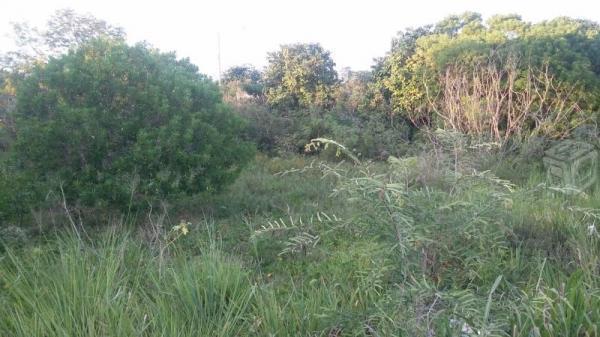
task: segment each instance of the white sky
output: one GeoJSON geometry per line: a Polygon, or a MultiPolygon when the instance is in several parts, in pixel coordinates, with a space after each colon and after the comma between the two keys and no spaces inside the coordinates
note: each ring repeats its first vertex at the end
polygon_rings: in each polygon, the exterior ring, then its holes
{"type": "Polygon", "coordinates": [[[0,0],[0,52],[11,48],[9,21],[25,21],[41,26],[54,11],[61,8],[71,8],[78,12],[89,13],[112,24],[123,26],[131,42],[145,40],[164,51],[176,51],[179,57],[189,57],[203,72],[216,78],[218,74],[217,49],[217,33],[221,35],[221,59],[223,71],[231,66],[247,63],[262,67],[266,62],[266,53],[277,49],[280,44],[300,42],[319,42],[331,52],[338,69],[348,66],[356,70],[370,69],[374,57],[383,56],[389,48],[392,37],[401,29],[436,22],[449,15],[469,11],[479,12],[486,18],[494,14],[518,13],[526,20],[534,22],[561,16],[591,19],[600,22],[600,0],[458,0],[454,1],[432,0],[370,0],[366,1],[308,0],[245,0],[208,0],[186,1],[179,0],[159,1],[151,0],[139,1],[117,0],[92,1],[78,0],[0,0]]]}

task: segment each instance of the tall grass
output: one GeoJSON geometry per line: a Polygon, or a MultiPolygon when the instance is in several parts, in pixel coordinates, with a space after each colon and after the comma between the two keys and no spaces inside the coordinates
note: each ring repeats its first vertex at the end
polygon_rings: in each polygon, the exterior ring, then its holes
{"type": "Polygon", "coordinates": [[[95,240],[93,244],[80,242],[72,236],[60,237],[46,247],[37,248],[25,254],[10,251],[0,266],[3,290],[0,294],[0,330],[3,336],[224,336],[234,336],[241,330],[253,290],[247,275],[238,261],[224,257],[215,247],[207,246],[207,252],[201,256],[172,258],[166,266],[162,266],[156,257],[137,240],[127,235],[119,237],[115,234],[95,240]]]}
{"type": "Polygon", "coordinates": [[[304,159],[265,159],[256,163],[224,195],[202,204],[194,198],[178,205],[180,213],[165,217],[177,222],[190,220],[189,235],[143,235],[118,229],[81,241],[71,235],[61,234],[47,238],[37,245],[9,248],[0,256],[0,336],[445,336],[597,336],[600,319],[600,236],[597,231],[600,218],[600,194],[565,195],[533,178],[517,186],[488,172],[476,171],[469,163],[429,165],[430,156],[400,159],[392,159],[389,163],[337,164],[304,159]]]}
{"type": "Polygon", "coordinates": [[[76,239],[70,236],[57,238],[50,246],[33,249],[26,254],[18,255],[10,251],[2,262],[1,270],[3,286],[0,314],[0,331],[9,336],[128,336],[135,335],[144,330],[140,314],[137,310],[139,300],[133,291],[140,288],[143,275],[138,272],[144,264],[144,255],[138,245],[126,239],[109,238],[107,242],[99,241],[96,247],[82,247],[76,239]],[[137,266],[138,273],[132,272],[131,266],[137,266]]]}

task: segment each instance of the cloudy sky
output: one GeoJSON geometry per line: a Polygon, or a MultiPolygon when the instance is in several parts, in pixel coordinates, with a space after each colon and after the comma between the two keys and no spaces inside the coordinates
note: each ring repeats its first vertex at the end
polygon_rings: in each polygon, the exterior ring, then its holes
{"type": "Polygon", "coordinates": [[[176,51],[180,57],[189,57],[204,72],[216,78],[218,74],[217,38],[220,34],[222,70],[234,65],[248,63],[260,67],[264,66],[267,52],[277,49],[280,44],[300,42],[318,42],[331,51],[338,68],[347,66],[357,70],[369,69],[374,58],[383,55],[389,48],[391,39],[396,32],[405,28],[436,22],[448,15],[469,11],[480,12],[486,18],[494,14],[518,13],[526,20],[535,22],[559,16],[567,16],[589,19],[600,22],[600,1],[594,0],[493,0],[446,0],[370,0],[366,1],[308,0],[210,0],[184,1],[180,0],[158,1],[149,0],[143,1],[113,0],[94,1],[56,0],[4,0],[0,12],[0,52],[11,48],[10,22],[27,21],[35,25],[41,25],[56,9],[71,8],[78,12],[89,13],[112,24],[124,27],[131,42],[144,40],[165,51],[176,51]]]}

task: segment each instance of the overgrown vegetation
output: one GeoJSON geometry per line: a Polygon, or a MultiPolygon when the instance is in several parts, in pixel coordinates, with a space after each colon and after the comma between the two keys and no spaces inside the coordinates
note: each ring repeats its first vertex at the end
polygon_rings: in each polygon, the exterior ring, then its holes
{"type": "MultiPolygon", "coordinates": [[[[27,39],[21,42],[50,44],[56,37],[69,52],[56,50],[32,60],[15,52],[1,74],[0,140],[0,335],[5,336],[477,336],[599,336],[600,312],[600,196],[598,190],[556,185],[546,181],[542,158],[546,149],[567,137],[598,146],[596,129],[599,29],[597,23],[562,18],[534,25],[515,16],[494,17],[484,23],[478,13],[453,16],[437,24],[400,32],[390,51],[369,73],[346,70],[338,76],[329,52],[317,44],[291,44],[270,55],[266,73],[247,65],[229,69],[218,86],[190,63],[142,44],[130,46],[123,42],[124,32],[99,20],[67,11],[54,17],[43,39],[27,39]]],[[[30,28],[17,24],[17,34],[30,28]]]]}
{"type": "Polygon", "coordinates": [[[534,180],[519,188],[488,173],[456,172],[445,167],[424,173],[425,163],[421,158],[393,159],[390,163],[356,166],[296,159],[259,161],[236,182],[219,201],[200,210],[185,209],[187,219],[199,219],[184,225],[189,234],[180,235],[179,219],[158,214],[143,228],[136,230],[117,222],[106,232],[81,241],[72,236],[49,237],[43,243],[26,249],[10,249],[0,261],[3,284],[0,329],[13,336],[77,335],[144,335],[185,336],[206,335],[281,336],[370,336],[459,335],[461,331],[490,336],[596,336],[600,317],[598,285],[598,233],[594,230],[598,198],[559,195],[534,180]],[[246,214],[235,211],[248,204],[246,214]],[[222,211],[220,204],[233,208],[222,211]]]}

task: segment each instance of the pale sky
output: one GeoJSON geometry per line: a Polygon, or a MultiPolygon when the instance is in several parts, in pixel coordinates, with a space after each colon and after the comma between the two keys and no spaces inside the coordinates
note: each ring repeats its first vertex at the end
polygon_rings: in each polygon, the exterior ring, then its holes
{"type": "Polygon", "coordinates": [[[561,16],[590,19],[600,23],[600,0],[492,0],[460,0],[454,1],[432,0],[409,0],[405,1],[379,0],[358,1],[316,0],[273,1],[265,0],[209,0],[187,1],[178,0],[144,1],[112,0],[97,1],[55,0],[0,0],[0,52],[11,48],[9,21],[25,21],[41,26],[56,9],[71,8],[80,13],[89,13],[114,25],[123,26],[131,43],[144,40],[164,51],[176,51],[179,57],[188,57],[205,73],[216,79],[218,75],[217,34],[221,35],[221,62],[223,71],[232,66],[249,63],[261,68],[265,65],[267,52],[276,50],[281,44],[301,42],[318,42],[331,52],[338,69],[349,67],[356,70],[366,70],[371,67],[373,58],[383,56],[390,46],[391,38],[402,29],[436,22],[449,15],[469,11],[479,12],[486,18],[494,14],[520,13],[525,20],[535,22],[561,16]]]}

